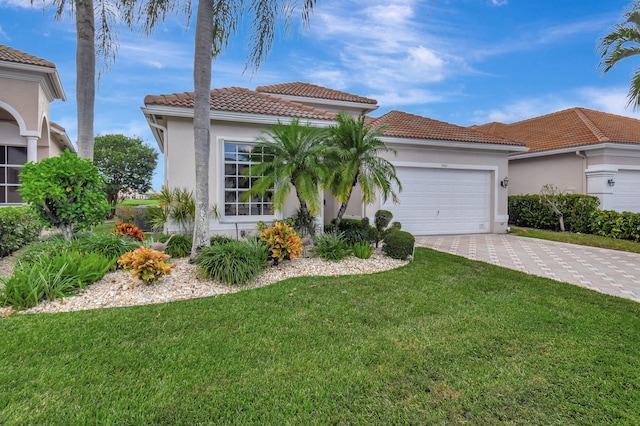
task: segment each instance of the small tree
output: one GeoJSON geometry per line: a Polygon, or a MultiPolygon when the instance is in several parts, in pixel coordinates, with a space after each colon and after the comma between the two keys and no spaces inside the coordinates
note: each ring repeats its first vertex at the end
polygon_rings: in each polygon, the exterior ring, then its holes
{"type": "Polygon", "coordinates": [[[59,156],[45,159],[38,163],[27,163],[22,169],[20,176],[21,185],[20,192],[24,201],[32,206],[45,223],[52,227],[58,227],[65,238],[70,239],[73,233],[74,228],[86,228],[103,222],[110,210],[105,194],[105,184],[97,168],[87,159],[81,159],[67,149],[59,156]]]}
{"type": "Polygon", "coordinates": [[[107,199],[113,210],[118,202],[118,195],[121,191],[132,190],[140,192],[147,192],[151,187],[153,172],[157,165],[158,153],[151,147],[145,144],[141,138],[132,138],[119,134],[96,136],[94,150],[94,163],[105,179],[107,199]]]}
{"type": "Polygon", "coordinates": [[[558,201],[558,196],[562,194],[558,187],[552,184],[544,184],[540,192],[541,199],[548,204],[554,213],[558,216],[560,228],[561,232],[565,232],[564,217],[564,213],[560,209],[560,205],[558,201]]]}

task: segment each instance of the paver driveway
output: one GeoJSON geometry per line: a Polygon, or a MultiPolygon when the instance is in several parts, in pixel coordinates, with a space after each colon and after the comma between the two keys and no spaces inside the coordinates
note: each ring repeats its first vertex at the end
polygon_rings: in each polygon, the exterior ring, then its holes
{"type": "Polygon", "coordinates": [[[465,257],[540,276],[574,284],[604,293],[640,302],[640,254],[631,253],[576,245],[516,236],[507,234],[482,234],[478,235],[426,236],[416,237],[416,245],[465,257]]]}

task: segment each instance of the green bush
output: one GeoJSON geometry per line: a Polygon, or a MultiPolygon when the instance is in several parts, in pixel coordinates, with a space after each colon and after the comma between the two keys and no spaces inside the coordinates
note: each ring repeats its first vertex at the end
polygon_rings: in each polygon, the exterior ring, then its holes
{"type": "MultiPolygon", "coordinates": [[[[174,234],[165,251],[169,256],[176,258],[181,258],[190,256],[191,252],[192,244],[192,235],[174,234]]],[[[166,242],[170,237],[170,236],[163,234],[158,237],[158,242],[166,242]]]]}
{"type": "MultiPolygon", "coordinates": [[[[121,236],[111,233],[103,233],[88,232],[75,234],[70,243],[71,250],[77,250],[84,253],[96,253],[111,259],[116,259],[125,253],[134,250],[139,247],[141,243],[126,236],[121,236]]],[[[114,267],[117,265],[114,262],[114,267]]]]}
{"type": "Polygon", "coordinates": [[[266,245],[249,242],[233,241],[225,244],[221,244],[203,248],[198,254],[195,261],[199,272],[205,278],[218,280],[231,285],[241,285],[249,282],[265,269],[268,263],[269,254],[266,245]]]}
{"type": "Polygon", "coordinates": [[[353,252],[356,257],[362,259],[368,259],[372,256],[373,252],[373,249],[368,242],[360,242],[362,243],[357,243],[353,245],[353,252]]]}
{"type": "Polygon", "coordinates": [[[235,240],[229,237],[221,235],[215,235],[211,237],[210,238],[210,245],[213,246],[226,244],[232,242],[236,241],[235,240]]]}
{"type": "MultiPolygon", "coordinates": [[[[539,195],[523,195],[509,196],[508,203],[509,223],[518,226],[558,231],[560,227],[558,218],[549,205],[543,201],[539,195]]],[[[562,194],[557,196],[559,207],[563,214],[565,229],[570,232],[581,233],[591,233],[591,215],[598,210],[599,201],[598,197],[579,194],[562,194]]]]}
{"type": "Polygon", "coordinates": [[[7,256],[24,246],[38,238],[43,226],[41,222],[33,210],[27,207],[5,207],[0,209],[0,257],[7,256]]]}
{"type": "Polygon", "coordinates": [[[385,230],[391,221],[393,217],[393,215],[390,211],[386,210],[379,210],[375,213],[374,224],[380,234],[385,230]]]}
{"type": "MultiPolygon", "coordinates": [[[[368,218],[360,219],[354,219],[346,218],[341,221],[338,232],[343,234],[343,238],[349,245],[353,245],[357,243],[365,242],[369,242],[369,231],[368,218]]],[[[330,228],[325,228],[325,232],[334,233],[334,227],[335,219],[334,219],[330,228]]]]}
{"type": "Polygon", "coordinates": [[[95,253],[81,253],[73,251],[62,251],[52,256],[44,253],[28,262],[19,261],[11,277],[0,280],[4,286],[0,291],[0,305],[11,305],[18,309],[26,309],[35,306],[44,300],[51,300],[71,295],[79,288],[83,288],[100,279],[114,266],[115,259],[110,259],[95,253]]]}
{"type": "Polygon", "coordinates": [[[385,254],[391,258],[404,260],[413,255],[415,240],[414,236],[406,231],[396,230],[391,232],[387,232],[384,239],[384,244],[382,249],[385,254]]]}
{"type": "Polygon", "coordinates": [[[319,235],[313,238],[314,246],[311,252],[315,255],[321,257],[326,260],[337,262],[342,260],[350,256],[352,251],[348,242],[344,239],[344,235],[341,233],[324,233],[326,234],[319,235]]]}
{"type": "Polygon", "coordinates": [[[640,241],[640,213],[622,212],[608,210],[592,212],[591,219],[591,232],[596,235],[620,239],[631,240],[636,242],[640,241]]]}

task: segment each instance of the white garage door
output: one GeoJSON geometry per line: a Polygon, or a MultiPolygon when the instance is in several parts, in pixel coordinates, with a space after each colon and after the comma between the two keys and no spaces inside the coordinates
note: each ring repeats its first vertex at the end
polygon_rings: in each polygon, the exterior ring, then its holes
{"type": "Polygon", "coordinates": [[[399,195],[401,204],[393,204],[390,200],[383,204],[382,208],[390,211],[394,214],[393,221],[400,221],[403,229],[415,235],[428,235],[474,233],[488,233],[490,229],[491,175],[489,171],[397,167],[397,174],[404,189],[399,195]]]}
{"type": "Polygon", "coordinates": [[[614,177],[615,182],[612,199],[612,209],[622,212],[623,211],[640,212],[640,171],[632,170],[619,170],[614,177]]]}

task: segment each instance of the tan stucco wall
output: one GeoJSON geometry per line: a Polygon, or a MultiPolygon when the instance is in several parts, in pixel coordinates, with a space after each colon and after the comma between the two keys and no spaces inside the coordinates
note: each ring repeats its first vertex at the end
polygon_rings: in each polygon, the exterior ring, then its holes
{"type": "Polygon", "coordinates": [[[35,82],[12,79],[4,78],[0,78],[0,87],[2,87],[2,91],[0,91],[0,100],[10,106],[18,112],[24,121],[28,131],[37,131],[39,128],[41,112],[41,92],[39,83],[35,82]]]}
{"type": "Polygon", "coordinates": [[[586,193],[586,183],[584,175],[585,161],[574,153],[569,153],[550,156],[546,156],[513,160],[509,162],[509,195],[530,194],[539,194],[543,185],[552,184],[556,186],[564,193],[586,193]]]}

